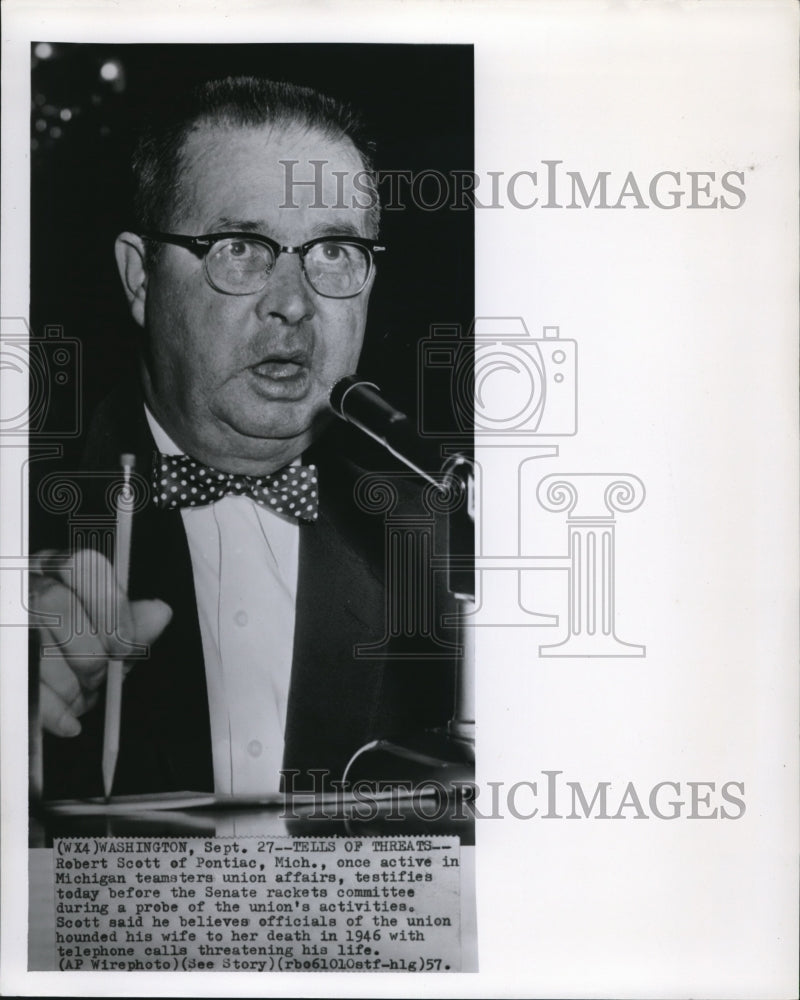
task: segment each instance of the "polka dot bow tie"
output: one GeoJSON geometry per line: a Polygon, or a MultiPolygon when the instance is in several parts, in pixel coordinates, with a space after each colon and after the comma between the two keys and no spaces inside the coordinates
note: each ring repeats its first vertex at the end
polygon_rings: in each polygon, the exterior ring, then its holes
{"type": "Polygon", "coordinates": [[[153,478],[154,501],[160,508],[169,510],[190,507],[201,507],[228,496],[246,496],[267,509],[291,521],[313,523],[318,519],[317,466],[291,465],[272,473],[261,476],[248,476],[223,472],[203,464],[186,455],[160,455],[156,456],[153,478]]]}

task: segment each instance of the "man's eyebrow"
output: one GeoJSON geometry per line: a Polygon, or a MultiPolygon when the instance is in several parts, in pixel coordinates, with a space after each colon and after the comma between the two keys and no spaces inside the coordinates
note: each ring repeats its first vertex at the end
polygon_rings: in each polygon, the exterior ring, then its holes
{"type": "Polygon", "coordinates": [[[363,238],[362,234],[354,224],[346,222],[336,224],[330,223],[315,227],[314,230],[315,236],[350,236],[359,238],[363,238]]]}
{"type": "Polygon", "coordinates": [[[220,216],[213,222],[211,231],[218,232],[224,231],[247,232],[257,233],[263,231],[265,227],[263,222],[249,220],[235,219],[225,216],[220,216]]]}
{"type": "MultiPolygon", "coordinates": [[[[270,235],[268,226],[262,221],[237,219],[225,216],[221,216],[215,219],[209,232],[238,232],[270,235]]],[[[359,228],[352,223],[344,221],[340,223],[326,223],[313,227],[311,238],[330,236],[348,236],[358,238],[364,238],[359,228]]]]}

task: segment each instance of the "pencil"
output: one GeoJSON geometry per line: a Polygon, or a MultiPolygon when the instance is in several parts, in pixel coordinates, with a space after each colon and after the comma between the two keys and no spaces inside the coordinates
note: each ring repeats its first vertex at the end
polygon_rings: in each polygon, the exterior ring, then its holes
{"type": "MultiPolygon", "coordinates": [[[[114,658],[109,660],[107,671],[104,728],[102,759],[102,771],[105,800],[109,802],[113,786],[119,749],[123,672],[123,660],[114,658]]],[[[123,488],[117,496],[114,553],[114,571],[118,592],[127,597],[132,531],[132,509],[131,472],[135,465],[135,456],[126,453],[119,456],[123,474],[123,488]]],[[[119,620],[115,615],[115,623],[119,620]]]]}

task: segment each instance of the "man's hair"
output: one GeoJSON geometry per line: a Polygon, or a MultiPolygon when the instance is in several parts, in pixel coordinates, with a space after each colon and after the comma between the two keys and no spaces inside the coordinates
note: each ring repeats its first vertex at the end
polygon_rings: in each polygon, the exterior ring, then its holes
{"type": "MultiPolygon", "coordinates": [[[[361,158],[371,193],[368,225],[371,235],[377,237],[380,210],[372,154],[372,144],[367,140],[363,120],[351,106],[307,87],[250,76],[239,76],[207,81],[175,98],[171,96],[149,116],[140,131],[133,157],[134,202],[137,224],[143,230],[164,230],[188,194],[182,190],[181,179],[187,137],[202,126],[253,128],[272,126],[287,129],[293,127],[316,132],[333,141],[350,141],[361,158]]],[[[157,248],[150,245],[151,261],[157,248]]]]}

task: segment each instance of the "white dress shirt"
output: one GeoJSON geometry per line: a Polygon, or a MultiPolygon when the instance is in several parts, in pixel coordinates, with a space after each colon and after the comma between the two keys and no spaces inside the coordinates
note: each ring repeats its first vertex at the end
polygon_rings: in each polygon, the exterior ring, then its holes
{"type": "MultiPolygon", "coordinates": [[[[202,507],[181,510],[191,556],[208,691],[215,790],[216,794],[271,795],[279,791],[294,636],[300,526],[274,514],[245,496],[229,496],[202,507]]],[[[147,418],[157,447],[164,454],[182,454],[146,407],[147,418]]]]}

